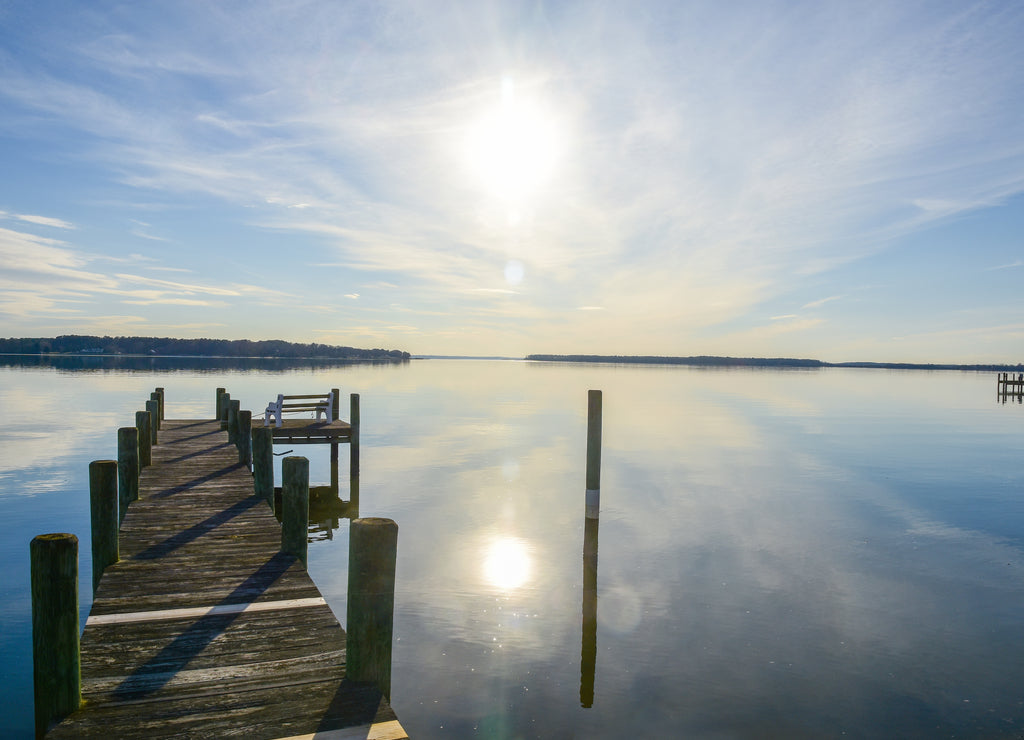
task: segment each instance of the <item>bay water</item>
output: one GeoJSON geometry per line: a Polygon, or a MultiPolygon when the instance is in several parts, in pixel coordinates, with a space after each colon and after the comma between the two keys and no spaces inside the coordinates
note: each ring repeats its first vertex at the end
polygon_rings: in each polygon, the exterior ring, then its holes
{"type": "MultiPolygon", "coordinates": [[[[32,736],[31,607],[29,597],[29,540],[38,533],[68,531],[80,538],[81,619],[91,606],[88,462],[116,457],[116,429],[131,424],[155,387],[165,387],[167,418],[211,418],[218,385],[257,415],[275,395],[342,390],[344,419],[348,392],[360,393],[362,426],[359,513],[392,518],[400,525],[391,702],[411,737],[504,738],[1021,737],[1024,724],[1024,405],[997,400],[994,373],[865,369],[741,369],[424,359],[395,365],[98,357],[52,360],[0,357],[0,628],[0,725],[6,738],[32,736]],[[599,528],[584,528],[587,389],[603,390],[603,454],[599,528]],[[596,621],[584,590],[584,535],[597,543],[596,621]]],[[[311,523],[309,571],[343,624],[346,606],[348,521],[311,523]]],[[[312,484],[330,482],[329,447],[309,444],[293,451],[310,458],[312,484]]],[[[343,445],[340,498],[349,498],[343,445]]]]}

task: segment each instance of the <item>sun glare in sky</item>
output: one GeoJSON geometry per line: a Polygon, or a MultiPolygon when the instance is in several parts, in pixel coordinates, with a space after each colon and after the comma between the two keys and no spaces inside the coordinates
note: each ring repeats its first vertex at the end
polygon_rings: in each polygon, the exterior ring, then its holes
{"type": "Polygon", "coordinates": [[[486,191],[491,195],[514,205],[533,196],[551,175],[557,164],[561,147],[555,116],[538,102],[518,93],[514,80],[506,77],[502,83],[501,101],[497,106],[481,115],[471,126],[466,141],[466,156],[470,170],[486,191]]]}

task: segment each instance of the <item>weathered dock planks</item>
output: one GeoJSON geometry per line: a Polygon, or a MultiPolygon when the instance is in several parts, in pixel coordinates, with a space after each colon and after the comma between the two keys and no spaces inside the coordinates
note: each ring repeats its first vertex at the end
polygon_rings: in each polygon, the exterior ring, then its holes
{"type": "Polygon", "coordinates": [[[248,738],[375,738],[387,740],[407,737],[379,688],[346,680],[346,635],[298,559],[281,552],[281,528],[264,499],[254,496],[252,476],[216,420],[164,420],[157,445],[152,448],[152,465],[141,470],[138,500],[132,503],[120,529],[120,559],[103,572],[81,643],[83,706],[50,731],[49,738],[132,737],[248,738]]]}

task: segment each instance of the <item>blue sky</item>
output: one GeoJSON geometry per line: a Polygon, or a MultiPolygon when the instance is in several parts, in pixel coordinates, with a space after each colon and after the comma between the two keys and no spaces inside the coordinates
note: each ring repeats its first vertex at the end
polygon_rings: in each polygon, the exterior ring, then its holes
{"type": "Polygon", "coordinates": [[[532,352],[813,357],[831,361],[1020,362],[1024,350],[1024,4],[1013,2],[366,2],[0,2],[0,335],[41,336],[68,333],[267,339],[405,349],[413,353],[521,355],[532,352]]]}

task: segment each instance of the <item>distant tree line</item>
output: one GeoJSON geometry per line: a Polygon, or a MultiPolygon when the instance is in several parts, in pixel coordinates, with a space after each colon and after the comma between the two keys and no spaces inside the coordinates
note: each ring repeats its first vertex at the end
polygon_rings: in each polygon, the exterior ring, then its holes
{"type": "Polygon", "coordinates": [[[627,356],[530,354],[525,358],[528,360],[566,362],[634,363],[639,364],[663,364],[707,366],[752,366],[823,367],[827,365],[819,360],[784,358],[743,358],[708,356],[674,357],[666,356],[627,356]]]}
{"type": "Polygon", "coordinates": [[[401,361],[410,359],[409,353],[398,350],[363,349],[314,343],[306,344],[276,340],[254,341],[250,340],[186,339],[148,337],[121,337],[78,335],[63,335],[52,338],[14,338],[0,339],[0,353],[13,354],[83,354],[222,357],[317,358],[352,360],[382,360],[401,361]]]}
{"type": "Polygon", "coordinates": [[[843,367],[866,368],[984,371],[1004,371],[1019,372],[1024,371],[1024,364],[1011,365],[1007,364],[975,364],[969,365],[860,362],[830,363],[812,359],[774,358],[745,358],[710,356],[673,357],[663,356],[628,356],[532,354],[526,357],[527,360],[558,362],[581,362],[659,364],[705,366],[793,367],[808,368],[843,367]]]}

